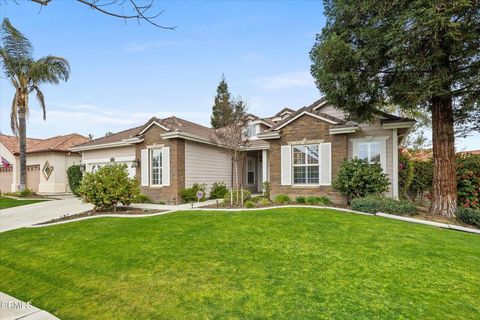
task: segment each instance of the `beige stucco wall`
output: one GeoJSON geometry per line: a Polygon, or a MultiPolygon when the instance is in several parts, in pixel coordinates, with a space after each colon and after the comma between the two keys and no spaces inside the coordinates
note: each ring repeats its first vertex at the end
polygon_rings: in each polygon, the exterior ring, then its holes
{"type": "Polygon", "coordinates": [[[195,142],[187,141],[185,143],[185,187],[190,187],[195,183],[205,183],[207,186],[207,193],[210,192],[212,184],[216,182],[225,182],[228,188],[231,186],[232,170],[232,163],[230,157],[223,152],[217,147],[195,142]]]}
{"type": "MultiPolygon", "coordinates": [[[[81,156],[77,153],[44,152],[46,153],[30,154],[27,155],[27,165],[40,165],[40,178],[38,190],[39,193],[64,193],[69,192],[68,181],[66,171],[68,167],[74,164],[80,164],[81,156]],[[42,172],[47,161],[53,167],[53,171],[47,180],[46,176],[42,172]]],[[[16,171],[17,183],[19,180],[19,170],[16,171]]],[[[16,163],[16,167],[19,168],[19,159],[17,156],[16,163]]]]}
{"type": "Polygon", "coordinates": [[[127,164],[127,169],[131,177],[135,177],[136,168],[132,168],[132,162],[136,159],[135,152],[135,145],[129,145],[120,147],[106,148],[94,150],[82,151],[82,161],[86,166],[87,172],[91,172],[93,164],[98,164],[102,165],[110,163],[111,158],[115,158],[115,163],[123,163],[127,164]]]}
{"type": "Polygon", "coordinates": [[[15,191],[15,185],[13,179],[15,177],[17,168],[15,165],[16,162],[15,157],[1,142],[0,145],[0,155],[13,165],[13,169],[12,167],[13,172],[10,174],[2,174],[2,180],[0,183],[2,186],[1,192],[11,192],[15,191]],[[7,180],[9,181],[4,181],[7,180]],[[8,188],[6,187],[9,186],[8,188]]]}

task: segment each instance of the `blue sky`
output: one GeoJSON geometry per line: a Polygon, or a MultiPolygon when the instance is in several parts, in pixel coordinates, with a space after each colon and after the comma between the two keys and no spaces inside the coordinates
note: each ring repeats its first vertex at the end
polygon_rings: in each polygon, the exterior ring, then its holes
{"type": "MultiPolygon", "coordinates": [[[[51,54],[62,56],[70,61],[72,72],[70,80],[57,86],[45,86],[44,91],[47,101],[47,121],[42,120],[38,104],[31,97],[31,111],[27,134],[32,137],[45,137],[73,132],[86,135],[91,133],[96,137],[142,124],[152,116],[164,117],[174,115],[208,126],[215,91],[220,77],[224,72],[232,94],[243,96],[249,103],[249,112],[268,117],[284,107],[299,108],[321,97],[309,73],[310,62],[308,53],[325,22],[321,1],[241,2],[201,1],[181,2],[156,2],[156,9],[166,11],[157,21],[165,25],[179,27],[174,31],[165,31],[146,24],[129,23],[103,15],[73,1],[54,0],[41,10],[37,4],[26,2],[2,4],[0,10],[1,17],[6,17],[33,42],[36,57],[51,54]]],[[[0,130],[10,135],[9,112],[13,90],[3,77],[0,81],[0,130]]],[[[478,134],[459,142],[458,149],[480,149],[480,138],[478,134]]]]}

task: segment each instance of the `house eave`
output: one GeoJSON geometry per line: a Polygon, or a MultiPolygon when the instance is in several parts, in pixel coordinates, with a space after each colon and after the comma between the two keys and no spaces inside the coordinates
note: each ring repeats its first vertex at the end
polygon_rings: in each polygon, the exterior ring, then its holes
{"type": "Polygon", "coordinates": [[[108,143],[92,145],[84,146],[79,146],[70,148],[69,150],[75,152],[93,150],[108,148],[110,148],[121,147],[139,143],[143,141],[143,138],[127,138],[129,139],[124,139],[120,141],[108,143]]]}
{"type": "Polygon", "coordinates": [[[280,132],[276,131],[275,132],[271,132],[260,134],[257,135],[258,138],[263,140],[276,139],[280,138],[281,137],[280,132]]]}
{"type": "Polygon", "coordinates": [[[407,121],[405,122],[390,122],[382,123],[382,128],[385,129],[393,129],[408,128],[412,128],[415,124],[417,122],[413,121],[407,121]]]}
{"type": "Polygon", "coordinates": [[[331,128],[330,127],[329,132],[331,135],[342,134],[355,133],[360,129],[357,127],[345,127],[343,128],[331,128]]]}
{"type": "Polygon", "coordinates": [[[161,135],[162,139],[173,139],[178,138],[196,142],[198,142],[211,145],[216,145],[216,144],[205,138],[194,134],[178,131],[173,131],[175,132],[168,132],[161,135]]]}

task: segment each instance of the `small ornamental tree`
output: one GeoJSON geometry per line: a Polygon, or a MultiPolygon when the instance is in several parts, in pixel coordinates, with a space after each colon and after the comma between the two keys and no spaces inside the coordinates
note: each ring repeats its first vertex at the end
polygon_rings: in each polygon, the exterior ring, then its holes
{"type": "Polygon", "coordinates": [[[333,188],[351,199],[351,198],[364,197],[370,195],[379,195],[387,191],[388,191],[389,181],[387,176],[383,171],[379,163],[370,164],[364,160],[355,158],[353,159],[343,161],[339,169],[336,177],[332,182],[333,188]]]}
{"type": "Polygon", "coordinates": [[[67,170],[67,176],[70,189],[75,195],[79,195],[78,193],[78,189],[81,183],[82,177],[82,173],[79,165],[71,165],[67,170]]]}
{"type": "Polygon", "coordinates": [[[134,199],[140,192],[138,179],[133,178],[129,178],[126,164],[109,164],[92,173],[86,173],[83,178],[79,188],[78,187],[78,192],[85,202],[93,204],[96,209],[101,209],[103,210],[113,208],[115,212],[115,208],[120,203],[126,206],[130,205],[134,199]]]}

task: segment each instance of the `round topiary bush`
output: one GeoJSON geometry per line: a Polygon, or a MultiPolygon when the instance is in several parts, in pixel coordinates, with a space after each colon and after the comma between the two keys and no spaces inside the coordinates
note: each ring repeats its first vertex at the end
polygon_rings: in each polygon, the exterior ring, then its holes
{"type": "Polygon", "coordinates": [[[388,191],[389,181],[388,177],[383,171],[382,167],[378,163],[370,164],[367,162],[357,158],[343,161],[339,169],[336,177],[332,182],[333,188],[350,198],[364,197],[370,195],[378,195],[388,191]]]}
{"type": "Polygon", "coordinates": [[[114,208],[120,203],[126,206],[130,205],[138,194],[140,192],[138,180],[129,177],[126,164],[110,164],[102,167],[95,172],[85,174],[79,187],[78,192],[85,202],[93,204],[96,209],[107,209],[114,208]]]}

